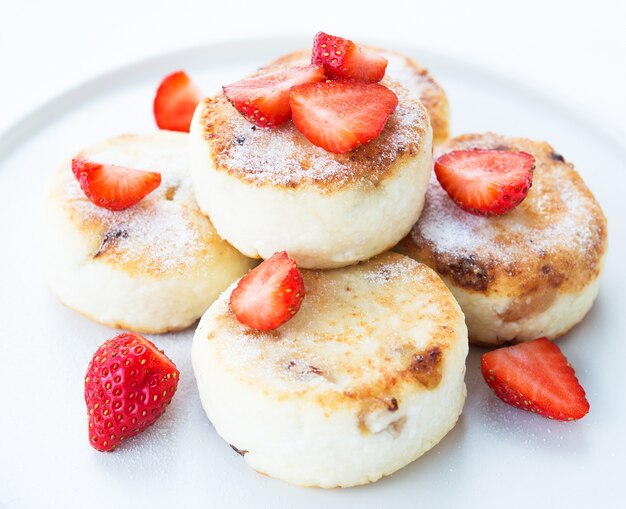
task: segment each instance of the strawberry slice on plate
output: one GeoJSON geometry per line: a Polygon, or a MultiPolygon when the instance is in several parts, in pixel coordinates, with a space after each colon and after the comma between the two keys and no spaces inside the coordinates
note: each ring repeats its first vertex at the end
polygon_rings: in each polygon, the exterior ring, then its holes
{"type": "Polygon", "coordinates": [[[481,368],[484,379],[500,399],[515,407],[538,414],[551,419],[562,420],[578,420],[588,413],[589,405],[584,390],[579,383],[575,373],[558,346],[545,338],[540,338],[535,340],[491,351],[481,357],[481,368]]]}
{"type": "Polygon", "coordinates": [[[224,94],[236,109],[250,122],[259,127],[273,128],[282,124],[291,118],[291,110],[289,100],[289,92],[292,87],[306,83],[317,82],[325,79],[323,66],[313,65],[308,66],[299,66],[281,70],[271,73],[244,79],[223,87],[224,94]]]}
{"type": "Polygon", "coordinates": [[[111,210],[121,210],[133,206],[158,187],[161,181],[161,174],[157,172],[151,172],[127,168],[121,166],[97,163],[77,158],[72,160],[72,170],[87,198],[97,206],[111,210]]]}
{"type": "Polygon", "coordinates": [[[533,156],[524,152],[497,150],[469,149],[452,151],[439,157],[435,163],[435,172],[441,186],[458,206],[470,213],[488,216],[504,214],[520,204],[527,195],[532,183],[535,160],[533,156]]]}
{"type": "Polygon", "coordinates": [[[311,63],[323,65],[326,75],[330,79],[348,79],[365,82],[375,83],[380,81],[384,76],[388,62],[387,59],[376,53],[359,46],[350,40],[335,36],[329,35],[323,32],[318,32],[314,38],[311,63]]]}
{"type": "Polygon", "coordinates": [[[195,110],[203,96],[199,88],[195,85],[184,71],[177,71],[165,77],[159,86],[154,99],[153,108],[154,115],[157,126],[161,129],[185,132],[189,132],[191,121],[195,110]]]}
{"type": "Polygon", "coordinates": [[[342,80],[301,85],[292,89],[291,96],[292,120],[297,129],[312,143],[334,153],[346,153],[361,144],[368,143],[379,135],[398,103],[398,99],[394,92],[379,84],[354,82],[342,80]]]}
{"type": "Polygon", "coordinates": [[[285,251],[276,253],[249,272],[241,279],[231,294],[230,301],[230,307],[238,320],[242,323],[260,331],[269,331],[277,328],[293,317],[300,308],[305,292],[302,276],[295,261],[289,258],[285,251]]]}

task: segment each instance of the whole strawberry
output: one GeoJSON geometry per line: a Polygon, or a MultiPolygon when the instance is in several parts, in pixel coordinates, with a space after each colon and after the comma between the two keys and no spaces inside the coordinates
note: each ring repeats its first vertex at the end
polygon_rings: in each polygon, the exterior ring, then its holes
{"type": "Polygon", "coordinates": [[[111,451],[124,440],[143,431],[157,420],[171,401],[178,384],[179,372],[172,361],[150,341],[138,334],[127,331],[106,341],[95,353],[88,367],[85,379],[85,399],[88,411],[90,445],[100,451],[111,451]]]}

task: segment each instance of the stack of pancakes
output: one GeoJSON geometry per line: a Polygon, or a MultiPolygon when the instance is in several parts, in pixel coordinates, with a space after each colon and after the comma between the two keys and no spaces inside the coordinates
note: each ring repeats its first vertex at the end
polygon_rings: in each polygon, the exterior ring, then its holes
{"type": "MultiPolygon", "coordinates": [[[[379,137],[347,154],[333,154],[313,145],[289,123],[274,129],[255,128],[236,111],[221,92],[200,102],[188,135],[169,132],[140,136],[121,136],[82,151],[81,157],[163,173],[162,186],[134,207],[118,213],[98,208],[86,199],[66,162],[51,180],[45,210],[48,275],[51,286],[65,304],[105,325],[155,333],[186,328],[204,313],[194,337],[192,356],[202,403],[217,431],[258,471],[298,485],[330,487],[367,483],[398,470],[434,446],[457,423],[465,398],[464,372],[469,338],[473,343],[492,344],[561,336],[583,318],[596,297],[606,246],[606,219],[575,169],[546,143],[488,134],[449,139],[448,103],[444,91],[425,69],[406,56],[378,49],[390,61],[383,84],[395,92],[400,103],[379,137]],[[496,218],[475,217],[455,206],[432,176],[433,155],[470,147],[525,151],[535,157],[534,185],[525,201],[510,213],[496,218]],[[286,250],[302,269],[306,295],[299,313],[274,332],[258,332],[238,322],[227,304],[238,279],[257,261],[286,250]]],[[[267,65],[260,72],[309,63],[310,52],[291,53],[267,65]]]]}

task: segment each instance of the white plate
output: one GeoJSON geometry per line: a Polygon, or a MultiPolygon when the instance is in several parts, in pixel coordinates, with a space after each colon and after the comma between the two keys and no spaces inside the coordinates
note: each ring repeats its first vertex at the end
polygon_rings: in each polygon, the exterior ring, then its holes
{"type": "Polygon", "coordinates": [[[155,130],[150,103],[159,80],[167,73],[182,67],[209,93],[280,54],[309,44],[308,39],[244,41],[178,52],[112,72],[72,90],[33,112],[0,137],[0,214],[2,218],[0,354],[0,507],[125,507],[138,502],[147,507],[295,507],[299,508],[362,507],[462,507],[493,506],[618,507],[625,502],[626,446],[623,429],[626,422],[625,313],[621,289],[626,288],[624,233],[626,174],[626,150],[597,122],[517,83],[449,58],[387,43],[388,47],[408,52],[429,67],[449,94],[454,133],[489,130],[547,140],[569,160],[574,161],[609,217],[610,249],[599,299],[585,321],[558,343],[574,365],[591,403],[591,413],[580,422],[558,423],[513,409],[498,401],[483,383],[479,370],[480,349],[471,349],[467,368],[468,400],[462,417],[452,432],[431,452],[397,473],[374,484],[346,490],[301,489],[254,473],[216,434],[201,408],[189,359],[191,332],[151,338],[173,358],[182,373],[179,391],[165,415],[151,428],[111,454],[96,453],[88,444],[82,382],[90,356],[115,331],[92,323],[59,304],[46,288],[39,270],[42,249],[38,244],[38,210],[45,180],[59,162],[85,145],[119,133],[155,130]]]}

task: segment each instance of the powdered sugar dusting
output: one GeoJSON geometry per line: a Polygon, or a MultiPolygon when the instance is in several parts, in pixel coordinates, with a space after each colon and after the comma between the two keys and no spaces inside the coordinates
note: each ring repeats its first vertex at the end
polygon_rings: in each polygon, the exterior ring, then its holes
{"type": "Polygon", "coordinates": [[[293,125],[289,123],[273,130],[255,129],[243,118],[234,117],[233,134],[235,141],[225,152],[223,161],[228,167],[245,168],[249,180],[260,183],[269,182],[276,185],[290,185],[307,179],[322,182],[332,179],[341,181],[346,178],[348,169],[345,164],[328,156],[326,151],[311,144],[306,144],[298,135],[293,125]],[[245,140],[240,146],[238,140],[245,140]]]}
{"type": "MultiPolygon", "coordinates": [[[[532,188],[523,203],[506,214],[496,217],[482,217],[467,213],[454,204],[433,174],[427,192],[424,210],[412,233],[413,240],[419,244],[424,241],[431,244],[436,252],[450,254],[456,257],[474,255],[492,259],[500,265],[523,260],[528,258],[537,259],[553,254],[573,253],[578,258],[595,255],[601,240],[602,230],[597,218],[601,213],[594,199],[582,186],[582,182],[572,168],[566,164],[546,157],[546,143],[534,148],[531,141],[524,146],[514,148],[534,154],[536,162],[532,188]]],[[[503,140],[486,134],[482,146],[503,140]]],[[[478,146],[477,140],[472,139],[465,145],[478,146]]],[[[454,148],[466,148],[455,144],[454,148]]]]}
{"type": "Polygon", "coordinates": [[[395,253],[386,253],[366,262],[340,269],[321,271],[303,271],[306,295],[300,310],[293,318],[274,331],[266,332],[255,331],[238,322],[228,307],[228,289],[211,308],[207,339],[220,357],[215,361],[225,368],[234,370],[241,379],[256,380],[282,391],[288,385],[290,393],[315,389],[344,391],[359,386],[372,387],[389,377],[395,377],[410,365],[414,354],[432,343],[435,337],[439,345],[456,341],[456,329],[452,326],[462,319],[459,311],[452,305],[452,298],[441,281],[431,270],[409,258],[395,253]]]}
{"type": "Polygon", "coordinates": [[[415,238],[419,236],[427,241],[432,242],[439,252],[458,253],[472,253],[484,244],[493,242],[493,231],[489,226],[490,219],[469,214],[458,207],[441,187],[433,173],[427,190],[424,208],[419,220],[412,233],[415,238]]]}
{"type": "MultiPolygon", "coordinates": [[[[356,181],[367,184],[377,184],[398,157],[407,152],[417,152],[417,147],[421,146],[428,121],[424,108],[412,94],[395,82],[386,81],[383,83],[397,93],[399,100],[398,106],[389,119],[384,130],[379,137],[347,154],[333,154],[311,144],[290,122],[276,129],[255,128],[240,115],[229,104],[221,104],[219,115],[225,115],[218,121],[233,135],[216,156],[219,164],[233,170],[249,181],[260,185],[266,183],[294,188],[299,183],[340,185],[356,181]]],[[[218,120],[211,118],[205,121],[211,123],[218,120]]]]}
{"type": "Polygon", "coordinates": [[[114,258],[116,263],[139,263],[151,272],[164,273],[175,269],[183,270],[185,266],[192,264],[198,250],[199,233],[190,222],[190,218],[186,217],[185,209],[177,203],[164,199],[163,194],[169,189],[180,188],[181,182],[175,179],[163,179],[161,192],[145,199],[137,205],[122,211],[111,211],[97,207],[85,198],[77,182],[68,186],[68,196],[74,209],[80,216],[84,222],[103,225],[104,236],[97,255],[104,254],[114,258]]]}
{"type": "Polygon", "coordinates": [[[80,155],[96,162],[104,162],[140,169],[160,171],[162,178],[160,186],[137,204],[123,211],[112,211],[96,206],[87,199],[69,168],[62,168],[58,189],[61,194],[61,199],[81,229],[98,236],[99,245],[95,245],[93,257],[119,264],[132,264],[134,268],[152,273],[180,272],[197,262],[198,254],[207,251],[206,244],[215,234],[210,222],[198,213],[190,181],[187,177],[188,165],[186,145],[186,136],[169,133],[146,136],[124,135],[89,149],[80,155]]]}
{"type": "Polygon", "coordinates": [[[392,281],[404,283],[408,283],[412,280],[417,285],[415,274],[415,268],[411,259],[403,258],[393,260],[392,262],[382,263],[374,266],[364,274],[365,279],[369,282],[375,285],[384,285],[392,281]]]}

